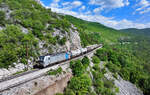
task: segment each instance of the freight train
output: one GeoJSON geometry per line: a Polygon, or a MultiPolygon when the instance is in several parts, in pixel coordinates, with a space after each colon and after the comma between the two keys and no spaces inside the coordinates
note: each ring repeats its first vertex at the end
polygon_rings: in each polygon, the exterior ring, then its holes
{"type": "Polygon", "coordinates": [[[38,62],[38,66],[43,67],[43,68],[51,65],[54,64],[66,61],[79,56],[91,51],[97,48],[103,46],[101,45],[91,45],[93,46],[88,46],[88,47],[75,50],[72,50],[68,52],[64,52],[55,54],[52,54],[44,56],[40,56],[38,62]]]}

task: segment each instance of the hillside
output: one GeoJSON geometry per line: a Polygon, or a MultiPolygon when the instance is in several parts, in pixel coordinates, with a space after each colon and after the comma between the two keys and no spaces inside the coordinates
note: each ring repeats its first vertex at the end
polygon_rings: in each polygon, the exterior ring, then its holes
{"type": "Polygon", "coordinates": [[[150,36],[150,28],[140,29],[132,28],[128,28],[130,29],[124,29],[120,30],[120,31],[128,33],[136,34],[137,35],[150,36]]]}
{"type": "MultiPolygon", "coordinates": [[[[134,33],[132,34],[119,31],[105,26],[99,23],[86,21],[67,15],[61,15],[51,11],[51,9],[46,9],[39,3],[34,0],[0,0],[0,65],[1,71],[4,71],[3,75],[6,75],[5,70],[11,67],[15,67],[16,64],[23,64],[26,66],[29,64],[33,65],[37,60],[39,56],[54,53],[79,49],[82,47],[85,47],[89,45],[102,43],[105,46],[101,49],[97,50],[95,54],[89,58],[86,57],[81,60],[71,62],[70,67],[74,76],[73,77],[66,90],[69,94],[64,94],[67,95],[76,95],[74,94],[82,95],[95,95],[96,92],[97,95],[101,94],[106,95],[114,95],[118,92],[118,88],[114,84],[113,80],[109,80],[105,78],[106,71],[111,72],[114,79],[117,80],[118,76],[123,78],[124,80],[129,81],[134,84],[143,91],[145,95],[150,95],[150,68],[149,58],[150,48],[149,39],[146,39],[144,35],[141,39],[134,33]],[[95,88],[95,94],[90,94],[90,88],[95,88]],[[89,78],[90,72],[94,79],[89,78]],[[104,63],[104,69],[100,67],[104,63]],[[92,62],[93,66],[90,65],[92,62]],[[8,68],[4,70],[3,68],[8,68]],[[73,94],[70,94],[71,91],[73,94]],[[78,85],[75,84],[78,83],[78,85]]],[[[146,32],[143,33],[146,34],[146,32]]]]}
{"type": "Polygon", "coordinates": [[[121,32],[112,28],[107,27],[99,23],[86,21],[82,20],[83,19],[76,18],[72,16],[67,15],[65,16],[67,20],[68,20],[72,23],[77,27],[78,27],[78,28],[80,32],[80,36],[82,41],[82,45],[85,46],[91,44],[99,43],[108,44],[117,43],[120,38],[123,38],[128,36],[124,33],[121,33],[121,32]]]}
{"type": "Polygon", "coordinates": [[[80,38],[78,34],[78,32],[74,26],[62,16],[55,13],[50,10],[45,8],[37,2],[33,0],[22,0],[24,1],[16,0],[0,0],[0,68],[8,68],[11,64],[13,67],[13,63],[21,63],[28,64],[27,59],[31,61],[28,62],[32,62],[37,59],[38,56],[53,53],[65,51],[72,49],[76,49],[81,47],[80,42],[80,38]]]}
{"type": "Polygon", "coordinates": [[[150,66],[149,60],[150,60],[149,54],[150,50],[150,46],[149,42],[150,40],[148,36],[147,35],[145,36],[145,33],[149,33],[147,32],[142,33],[143,35],[142,35],[139,33],[124,32],[120,31],[110,28],[107,27],[98,23],[85,21],[71,16],[66,16],[66,18],[80,29],[80,34],[82,42],[82,46],[84,44],[85,46],[92,43],[102,42],[105,44],[104,45],[103,49],[99,50],[97,55],[95,56],[99,57],[100,60],[105,62],[107,63],[106,66],[112,73],[113,71],[114,76],[118,74],[125,80],[127,80],[131,82],[141,89],[144,93],[144,95],[149,95],[150,91],[149,93],[150,86],[147,85],[150,84],[150,77],[148,77],[150,74],[149,70],[150,66]],[[141,85],[141,82],[143,80],[145,81],[143,81],[141,85]],[[96,35],[100,35],[99,37],[96,35]]]}

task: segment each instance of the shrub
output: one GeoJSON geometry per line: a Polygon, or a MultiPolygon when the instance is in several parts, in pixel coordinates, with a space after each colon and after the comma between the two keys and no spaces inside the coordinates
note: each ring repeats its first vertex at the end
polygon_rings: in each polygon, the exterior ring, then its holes
{"type": "Polygon", "coordinates": [[[93,67],[94,70],[96,71],[100,71],[100,69],[99,64],[95,64],[93,67]]]}
{"type": "Polygon", "coordinates": [[[100,59],[96,56],[93,56],[92,58],[92,62],[96,64],[99,64],[100,63],[100,59]]]}
{"type": "Polygon", "coordinates": [[[83,75],[85,74],[81,75],[80,77],[73,77],[70,82],[69,84],[69,88],[76,92],[78,92],[83,93],[81,95],[87,94],[88,92],[89,87],[91,87],[92,83],[92,82],[88,75],[83,75]]]}
{"type": "Polygon", "coordinates": [[[34,29],[33,32],[34,35],[40,39],[44,39],[42,38],[44,37],[42,32],[40,30],[34,29]]]}
{"type": "Polygon", "coordinates": [[[59,93],[54,94],[57,95],[63,95],[65,94],[59,93]]]}
{"type": "Polygon", "coordinates": [[[80,60],[78,60],[74,62],[70,62],[70,66],[74,75],[76,76],[80,76],[81,75],[85,72],[84,67],[80,60]]]}
{"type": "Polygon", "coordinates": [[[63,70],[62,69],[60,66],[59,68],[55,70],[51,70],[46,73],[49,75],[54,75],[61,74],[63,70]]]}
{"type": "Polygon", "coordinates": [[[5,23],[5,12],[1,11],[0,12],[0,25],[4,25],[5,23]]]}
{"type": "Polygon", "coordinates": [[[61,45],[65,45],[66,41],[67,41],[66,37],[61,38],[63,39],[58,40],[58,43],[61,45]]]}
{"type": "Polygon", "coordinates": [[[110,62],[106,64],[106,68],[107,66],[109,70],[114,73],[118,73],[120,70],[120,69],[117,65],[113,64],[110,60],[110,62]]]}
{"type": "Polygon", "coordinates": [[[83,65],[87,68],[89,66],[90,62],[89,58],[86,56],[81,60],[83,61],[81,61],[83,65]]]}
{"type": "Polygon", "coordinates": [[[72,89],[67,88],[64,93],[64,95],[76,95],[73,91],[72,89]]]}
{"type": "Polygon", "coordinates": [[[97,56],[101,59],[99,60],[106,61],[108,60],[108,50],[106,49],[98,49],[96,52],[96,56],[97,56]]]}

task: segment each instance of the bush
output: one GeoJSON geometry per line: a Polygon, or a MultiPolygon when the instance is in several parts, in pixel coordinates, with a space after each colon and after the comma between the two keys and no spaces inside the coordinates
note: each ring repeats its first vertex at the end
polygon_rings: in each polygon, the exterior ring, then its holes
{"type": "Polygon", "coordinates": [[[64,93],[64,95],[77,95],[72,91],[74,90],[70,89],[67,88],[64,93]]]}
{"type": "Polygon", "coordinates": [[[100,63],[100,59],[96,56],[93,56],[92,58],[92,62],[96,64],[99,64],[100,63]]]}
{"type": "Polygon", "coordinates": [[[73,90],[74,92],[78,92],[83,93],[81,95],[87,94],[88,93],[88,89],[91,87],[92,83],[92,82],[88,75],[83,75],[85,74],[81,75],[80,77],[73,77],[70,82],[69,84],[69,88],[73,90]]]}
{"type": "Polygon", "coordinates": [[[110,61],[110,62],[106,64],[106,66],[111,72],[116,73],[120,72],[120,67],[118,67],[118,66],[114,64],[110,61]]]}
{"type": "Polygon", "coordinates": [[[49,75],[54,75],[61,74],[63,70],[62,69],[60,66],[59,68],[55,70],[51,70],[46,73],[49,75]]]}
{"type": "Polygon", "coordinates": [[[57,95],[65,95],[61,93],[56,93],[58,94],[54,94],[57,95]]]}
{"type": "Polygon", "coordinates": [[[90,62],[89,58],[86,56],[82,59],[82,64],[87,68],[89,66],[90,62]]]}
{"type": "Polygon", "coordinates": [[[100,60],[105,61],[109,60],[108,59],[108,50],[106,49],[98,49],[96,52],[96,56],[98,56],[100,60]]]}
{"type": "Polygon", "coordinates": [[[1,11],[0,12],[0,25],[4,25],[5,23],[5,12],[1,11]]]}
{"type": "Polygon", "coordinates": [[[78,60],[74,62],[70,62],[70,66],[74,75],[77,76],[78,76],[82,75],[85,71],[84,67],[80,60],[78,60]]]}
{"type": "Polygon", "coordinates": [[[65,45],[66,41],[67,41],[66,37],[61,38],[63,39],[58,40],[58,43],[61,45],[65,45]]]}
{"type": "Polygon", "coordinates": [[[99,64],[95,64],[93,67],[94,70],[96,71],[100,71],[100,69],[99,64]]]}
{"type": "Polygon", "coordinates": [[[39,30],[35,29],[33,30],[33,34],[37,37],[42,40],[44,36],[43,37],[43,33],[39,30]]]}

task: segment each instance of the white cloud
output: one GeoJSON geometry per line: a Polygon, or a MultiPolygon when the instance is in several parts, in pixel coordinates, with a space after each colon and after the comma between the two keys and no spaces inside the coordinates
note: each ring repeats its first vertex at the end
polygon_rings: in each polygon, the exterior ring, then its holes
{"type": "Polygon", "coordinates": [[[61,4],[64,6],[69,5],[71,3],[69,2],[65,2],[61,4]]]}
{"type": "Polygon", "coordinates": [[[89,15],[93,12],[90,11],[88,11],[83,14],[88,15],[89,15]]]}
{"type": "Polygon", "coordinates": [[[146,28],[150,27],[150,23],[148,23],[142,24],[133,22],[129,20],[125,19],[118,21],[117,22],[114,18],[110,17],[106,17],[101,15],[93,15],[89,14],[92,12],[88,11],[87,13],[90,13],[88,14],[84,13],[80,13],[79,15],[79,13],[67,10],[60,9],[56,8],[52,8],[52,11],[54,11],[58,13],[61,13],[74,16],[81,19],[94,22],[98,22],[106,26],[111,27],[116,29],[120,29],[133,28],[137,28],[139,29],[146,28]]]}
{"type": "Polygon", "coordinates": [[[125,0],[124,3],[127,7],[130,3],[128,0],[125,0]]]}
{"type": "Polygon", "coordinates": [[[60,7],[59,6],[58,2],[61,0],[53,0],[53,1],[50,5],[50,7],[56,8],[60,7]]]}
{"type": "Polygon", "coordinates": [[[108,9],[120,8],[121,7],[128,6],[130,4],[128,0],[90,0],[89,4],[100,6],[94,10],[94,12],[98,12],[102,10],[107,8],[108,9]]]}
{"type": "Polygon", "coordinates": [[[81,11],[86,9],[85,5],[84,7],[83,5],[79,10],[81,11]]]}
{"type": "Polygon", "coordinates": [[[99,8],[95,8],[93,11],[94,13],[98,13],[104,9],[103,7],[97,7],[99,8]]]}
{"type": "Polygon", "coordinates": [[[74,1],[73,3],[72,1],[72,5],[75,7],[78,7],[82,5],[82,2],[78,1],[74,1]]]}
{"type": "MultiPolygon", "coordinates": [[[[82,4],[82,2],[78,1],[74,1],[72,2],[65,2],[61,4],[63,9],[66,10],[70,10],[74,8],[80,7],[82,4]]],[[[82,6],[80,10],[86,9],[85,8],[85,6],[82,6]]],[[[51,6],[50,5],[50,7],[51,7],[51,6]]],[[[53,8],[53,7],[52,6],[52,8],[53,8]]]]}
{"type": "Polygon", "coordinates": [[[135,6],[138,7],[135,11],[135,13],[138,12],[141,14],[143,14],[149,12],[150,12],[150,2],[147,0],[140,0],[140,2],[135,6]]]}

